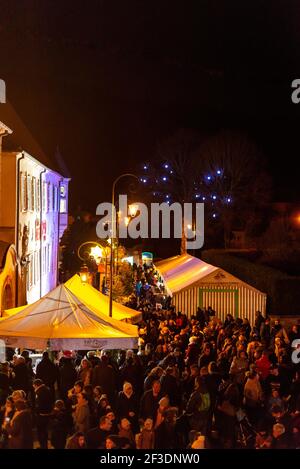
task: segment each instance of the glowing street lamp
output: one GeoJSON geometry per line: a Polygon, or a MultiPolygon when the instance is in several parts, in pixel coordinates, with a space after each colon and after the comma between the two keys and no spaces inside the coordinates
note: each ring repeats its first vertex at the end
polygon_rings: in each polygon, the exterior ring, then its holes
{"type": "Polygon", "coordinates": [[[129,209],[129,214],[131,217],[135,217],[137,213],[139,208],[137,204],[131,204],[130,206],[129,204],[128,211],[129,209]]]}
{"type": "MultiPolygon", "coordinates": [[[[109,279],[110,277],[109,296],[109,316],[112,317],[113,303],[113,275],[114,251],[114,240],[116,239],[114,214],[114,210],[112,210],[112,217],[111,224],[112,228],[111,239],[112,239],[110,253],[110,274],[109,279]]],[[[139,180],[137,176],[131,173],[124,173],[119,176],[113,181],[112,188],[112,207],[115,207],[115,191],[116,185],[122,178],[129,177],[139,180]]],[[[148,182],[145,178],[141,180],[144,183],[148,182]]]]}
{"type": "Polygon", "coordinates": [[[84,264],[81,268],[80,272],[80,276],[82,284],[87,284],[89,279],[89,272],[88,268],[86,264],[84,264]]]}
{"type": "Polygon", "coordinates": [[[97,246],[92,247],[90,251],[90,254],[92,258],[94,258],[97,264],[100,264],[101,260],[101,259],[103,256],[103,250],[99,245],[95,245],[97,246]]]}

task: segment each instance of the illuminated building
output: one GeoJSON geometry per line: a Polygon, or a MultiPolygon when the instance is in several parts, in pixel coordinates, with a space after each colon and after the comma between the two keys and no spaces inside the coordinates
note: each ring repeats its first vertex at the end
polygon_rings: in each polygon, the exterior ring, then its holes
{"type": "MultiPolygon", "coordinates": [[[[2,269],[0,265],[0,309],[34,302],[58,285],[58,262],[59,240],[67,226],[68,212],[68,187],[69,179],[62,176],[48,167],[45,163],[38,160],[25,151],[6,151],[3,147],[0,153],[0,239],[3,243],[2,256],[2,269]],[[15,251],[15,261],[12,260],[15,251]],[[5,275],[6,270],[9,274],[5,275]],[[11,287],[7,287],[8,283],[11,287]]],[[[2,137],[9,135],[13,132],[0,121],[0,151],[2,146],[2,137]]]]}

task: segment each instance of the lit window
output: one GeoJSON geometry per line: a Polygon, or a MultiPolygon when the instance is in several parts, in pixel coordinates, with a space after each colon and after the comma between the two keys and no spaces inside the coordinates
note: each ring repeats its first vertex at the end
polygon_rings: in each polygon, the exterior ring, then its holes
{"type": "Polygon", "coordinates": [[[20,202],[22,212],[27,210],[27,192],[26,179],[26,175],[22,173],[20,175],[20,202]]]}
{"type": "Polygon", "coordinates": [[[36,178],[34,177],[32,177],[31,182],[31,206],[33,211],[37,210],[36,209],[36,178]]]}
{"type": "Polygon", "coordinates": [[[36,210],[39,211],[40,211],[40,183],[38,179],[36,182],[36,210]]]}
{"type": "Polygon", "coordinates": [[[30,175],[27,175],[27,207],[29,211],[32,211],[32,179],[30,175]]]}
{"type": "Polygon", "coordinates": [[[60,199],[60,213],[66,213],[67,209],[66,203],[66,199],[60,199]]]}

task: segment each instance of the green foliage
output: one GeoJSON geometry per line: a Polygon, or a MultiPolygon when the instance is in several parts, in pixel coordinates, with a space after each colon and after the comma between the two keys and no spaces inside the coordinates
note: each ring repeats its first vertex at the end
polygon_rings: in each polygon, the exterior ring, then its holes
{"type": "Polygon", "coordinates": [[[119,264],[118,275],[114,275],[113,284],[113,299],[117,300],[130,295],[133,293],[133,271],[131,265],[126,262],[119,264]]]}

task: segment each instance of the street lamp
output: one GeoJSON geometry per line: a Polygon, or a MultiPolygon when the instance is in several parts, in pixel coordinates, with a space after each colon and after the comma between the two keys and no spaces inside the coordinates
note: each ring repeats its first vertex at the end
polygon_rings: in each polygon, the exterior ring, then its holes
{"type": "Polygon", "coordinates": [[[110,263],[110,280],[109,303],[109,316],[112,317],[113,297],[113,273],[114,251],[114,241],[116,237],[115,228],[115,215],[114,211],[115,205],[115,189],[116,185],[120,180],[121,179],[125,177],[132,177],[136,179],[136,181],[140,179],[135,175],[131,173],[124,173],[116,178],[113,183],[112,188],[112,203],[111,226],[111,240],[110,263]]]}
{"type": "Polygon", "coordinates": [[[89,274],[89,270],[86,264],[85,264],[81,267],[80,274],[81,281],[83,284],[87,284],[88,282],[89,274]]]}
{"type": "Polygon", "coordinates": [[[107,278],[107,261],[110,249],[109,242],[107,246],[101,245],[94,241],[86,241],[79,246],[77,250],[77,254],[80,259],[84,262],[83,266],[81,269],[80,274],[81,280],[83,284],[87,283],[88,279],[88,268],[86,264],[88,258],[93,258],[96,263],[98,268],[98,272],[100,273],[99,285],[99,289],[101,292],[101,278],[100,265],[103,258],[105,257],[105,282],[107,278]],[[89,252],[86,250],[82,256],[81,252],[82,248],[88,245],[92,245],[89,252]]]}

